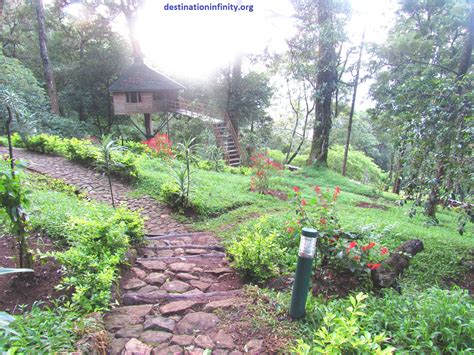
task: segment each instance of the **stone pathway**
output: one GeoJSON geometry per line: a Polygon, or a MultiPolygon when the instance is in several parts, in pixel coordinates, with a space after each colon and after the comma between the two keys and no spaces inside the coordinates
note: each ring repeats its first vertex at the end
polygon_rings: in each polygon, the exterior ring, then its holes
{"type": "MultiPolygon", "coordinates": [[[[132,210],[141,209],[142,216],[146,216],[147,244],[138,250],[138,256],[133,267],[124,274],[121,283],[120,305],[105,316],[105,324],[112,337],[109,353],[126,355],[151,354],[201,354],[207,349],[211,349],[213,354],[230,354],[235,355],[247,352],[255,354],[265,352],[263,341],[259,339],[253,339],[246,343],[241,340],[238,335],[226,333],[215,310],[245,307],[245,301],[242,296],[240,279],[229,267],[225,254],[216,237],[209,233],[192,232],[184,225],[174,220],[170,215],[170,210],[150,197],[131,197],[132,188],[118,180],[114,179],[113,186],[117,201],[127,206],[132,210]]],[[[76,186],[87,193],[90,198],[110,203],[107,180],[101,174],[60,157],[47,155],[16,149],[14,153],[15,157],[27,160],[31,170],[59,179],[76,186]]],[[[0,154],[6,154],[7,150],[0,146],[0,154]]]]}

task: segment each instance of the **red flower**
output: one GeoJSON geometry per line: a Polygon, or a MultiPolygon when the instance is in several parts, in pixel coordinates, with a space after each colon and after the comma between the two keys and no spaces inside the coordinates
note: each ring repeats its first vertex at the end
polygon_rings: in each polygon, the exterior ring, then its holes
{"type": "Polygon", "coordinates": [[[356,255],[355,257],[354,255],[354,260],[359,261],[360,261],[360,256],[356,255]]]}
{"type": "Polygon", "coordinates": [[[353,241],[349,244],[348,250],[349,249],[350,249],[354,248],[357,244],[357,242],[353,241]]]}
{"type": "Polygon", "coordinates": [[[372,270],[374,270],[380,267],[382,265],[379,263],[371,264],[373,263],[368,263],[367,266],[369,268],[372,270]]]}
{"type": "Polygon", "coordinates": [[[287,230],[288,233],[293,234],[294,232],[294,228],[290,227],[288,227],[287,230]]]}
{"type": "Polygon", "coordinates": [[[338,194],[339,194],[341,190],[339,186],[336,186],[335,189],[335,193],[338,194]]]}
{"type": "Polygon", "coordinates": [[[293,189],[293,191],[297,193],[298,191],[299,193],[300,189],[298,186],[294,186],[293,189]]]}
{"type": "Polygon", "coordinates": [[[327,222],[328,221],[324,218],[321,218],[320,220],[320,224],[325,225],[327,222]]]}
{"type": "Polygon", "coordinates": [[[329,238],[329,244],[333,244],[336,243],[336,240],[331,238],[330,240],[329,238]]]}
{"type": "Polygon", "coordinates": [[[384,255],[388,253],[388,248],[384,247],[383,246],[380,250],[381,254],[384,255]]]}
{"type": "Polygon", "coordinates": [[[320,193],[321,191],[321,190],[320,186],[315,186],[314,189],[316,193],[320,193]]]}
{"type": "Polygon", "coordinates": [[[363,246],[362,249],[364,251],[365,251],[374,247],[377,244],[374,242],[370,242],[367,246],[363,246]]]}
{"type": "Polygon", "coordinates": [[[307,201],[304,199],[302,199],[301,202],[302,206],[306,206],[307,205],[307,201]]]}

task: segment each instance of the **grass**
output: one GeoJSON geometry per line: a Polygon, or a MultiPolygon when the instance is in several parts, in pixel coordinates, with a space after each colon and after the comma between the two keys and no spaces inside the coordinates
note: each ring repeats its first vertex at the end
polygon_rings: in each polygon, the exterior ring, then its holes
{"type": "MultiPolygon", "coordinates": [[[[382,243],[392,250],[406,240],[417,238],[424,242],[425,250],[412,260],[412,265],[405,274],[404,282],[416,284],[421,287],[437,284],[445,284],[447,280],[457,279],[467,269],[463,261],[473,258],[469,255],[474,246],[474,233],[468,228],[463,237],[457,233],[457,214],[451,210],[440,210],[437,215],[440,222],[437,226],[429,225],[420,207],[416,216],[409,218],[408,213],[411,208],[411,203],[400,206],[397,202],[400,196],[378,190],[377,188],[354,181],[328,169],[308,167],[296,172],[282,171],[272,179],[270,188],[284,191],[291,195],[292,186],[300,187],[303,197],[308,198],[314,194],[313,189],[317,184],[323,189],[332,189],[336,186],[340,187],[342,192],[338,201],[338,213],[342,227],[349,231],[356,231],[368,227],[383,235],[382,243]],[[377,208],[363,208],[356,206],[361,202],[383,206],[384,210],[377,208]]],[[[191,200],[198,213],[198,218],[191,221],[196,229],[214,231],[225,240],[231,238],[239,228],[258,216],[270,214],[285,217],[291,210],[290,201],[283,201],[271,196],[262,195],[249,191],[250,183],[249,176],[195,169],[194,176],[194,188],[191,194],[191,200]]],[[[172,173],[167,164],[160,160],[142,157],[139,164],[137,186],[139,193],[146,194],[159,199],[161,185],[172,180],[172,173]]]]}

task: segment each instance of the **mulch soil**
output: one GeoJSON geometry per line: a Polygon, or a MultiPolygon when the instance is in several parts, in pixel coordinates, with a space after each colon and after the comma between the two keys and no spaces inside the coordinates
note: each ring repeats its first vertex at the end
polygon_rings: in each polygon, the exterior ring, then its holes
{"type": "MultiPolygon", "coordinates": [[[[64,293],[55,290],[55,286],[59,284],[61,277],[60,267],[55,261],[50,258],[43,260],[36,259],[33,266],[34,274],[11,274],[0,277],[0,311],[4,311],[15,314],[21,313],[24,305],[31,306],[35,301],[39,301],[49,304],[64,293]]],[[[16,255],[15,240],[14,236],[6,235],[0,238],[0,265],[3,267],[16,267],[15,260],[16,255]]],[[[30,239],[30,248],[35,251],[39,250],[43,253],[58,250],[48,238],[34,234],[30,239]]]]}

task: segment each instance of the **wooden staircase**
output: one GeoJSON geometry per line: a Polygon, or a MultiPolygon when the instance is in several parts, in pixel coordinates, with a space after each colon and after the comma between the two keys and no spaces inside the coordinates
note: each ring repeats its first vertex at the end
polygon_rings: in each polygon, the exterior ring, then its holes
{"type": "Polygon", "coordinates": [[[212,126],[218,146],[222,149],[223,153],[228,165],[233,166],[240,166],[242,162],[242,152],[239,140],[234,128],[226,112],[217,109],[211,106],[210,106],[180,98],[176,101],[165,101],[164,106],[166,111],[176,113],[190,117],[199,118],[208,123],[212,126]]]}

